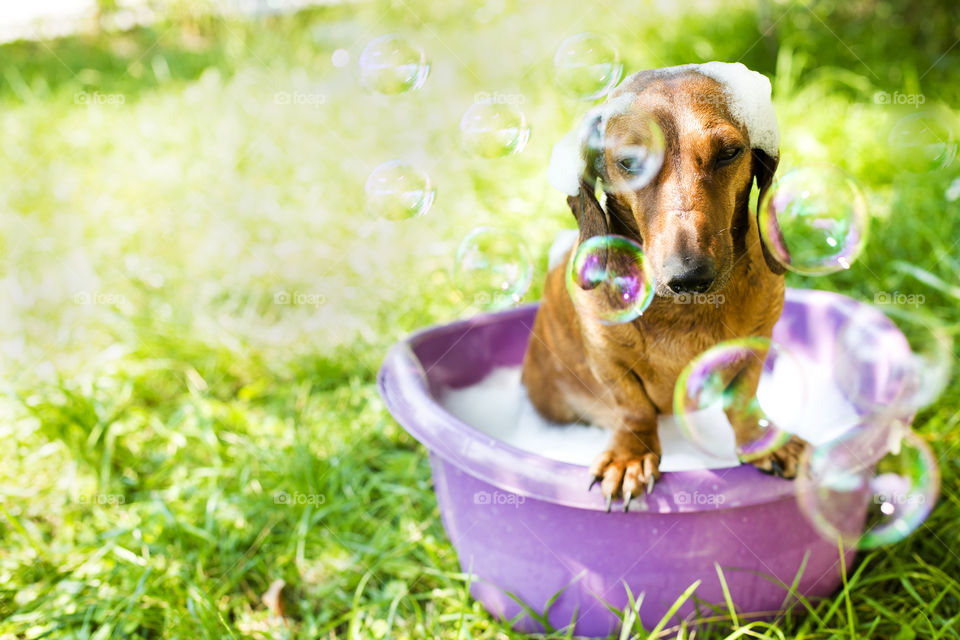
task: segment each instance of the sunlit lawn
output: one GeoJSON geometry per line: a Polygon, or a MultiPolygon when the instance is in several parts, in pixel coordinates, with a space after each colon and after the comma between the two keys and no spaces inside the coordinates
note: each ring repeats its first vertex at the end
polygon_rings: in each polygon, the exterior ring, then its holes
{"type": "MultiPolygon", "coordinates": [[[[451,287],[449,272],[458,240],[480,223],[506,227],[522,235],[536,261],[531,301],[538,297],[551,237],[574,220],[544,177],[551,146],[587,107],[558,93],[551,80],[551,54],[562,37],[584,30],[608,32],[618,40],[627,70],[714,59],[738,60],[772,76],[783,139],[781,169],[813,162],[833,163],[853,173],[867,189],[873,221],[867,255],[848,272],[820,279],[789,278],[790,285],[833,289],[872,302],[879,291],[923,295],[922,309],[957,330],[960,306],[954,285],[960,265],[960,201],[944,196],[960,165],[916,175],[902,172],[887,140],[891,127],[915,106],[877,104],[875,91],[925,95],[926,106],[958,104],[958,53],[934,63],[956,36],[935,26],[917,43],[901,32],[865,31],[851,8],[730,4],[688,15],[599,4],[586,13],[578,3],[399,4],[322,10],[257,22],[223,21],[189,13],[142,31],[0,47],[0,361],[4,383],[0,408],[0,614],[0,637],[147,638],[297,637],[302,638],[503,638],[511,633],[466,596],[466,582],[441,526],[424,451],[390,418],[376,394],[373,376],[388,345],[415,328],[477,312],[451,287]],[[519,95],[533,135],[521,155],[495,160],[469,159],[457,145],[458,118],[480,91],[519,95]],[[408,33],[427,50],[433,67],[423,90],[390,98],[369,95],[357,84],[356,59],[367,40],[394,29],[408,33]],[[438,187],[437,202],[425,217],[396,224],[373,220],[364,208],[363,183],[374,166],[398,156],[420,163],[438,187]],[[275,579],[285,579],[286,625],[271,618],[260,597],[275,579]],[[334,67],[330,54],[341,47],[352,54],[348,66],[334,67]],[[294,505],[277,498],[282,493],[315,497],[294,505]]],[[[771,626],[748,629],[756,637],[958,637],[960,544],[957,456],[960,386],[953,383],[935,406],[921,413],[914,425],[939,454],[944,483],[940,503],[925,526],[900,545],[861,555],[846,592],[771,626]]],[[[735,634],[729,622],[698,633],[698,638],[735,634]]],[[[938,26],[951,11],[936,5],[923,18],[938,26]]]]}

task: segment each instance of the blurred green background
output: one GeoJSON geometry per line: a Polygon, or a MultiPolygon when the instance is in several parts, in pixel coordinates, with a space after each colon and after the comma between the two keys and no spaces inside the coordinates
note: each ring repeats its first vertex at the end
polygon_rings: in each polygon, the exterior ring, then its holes
{"type": "MultiPolygon", "coordinates": [[[[788,275],[789,285],[836,290],[867,301],[901,292],[955,330],[960,320],[960,162],[928,162],[890,141],[890,131],[906,116],[931,109],[946,131],[956,131],[960,88],[960,4],[933,0],[631,2],[399,1],[342,3],[290,11],[234,11],[203,2],[148,3],[149,15],[109,0],[73,34],[0,44],[0,442],[0,638],[129,638],[505,638],[513,635],[472,601],[440,522],[424,452],[386,413],[373,385],[376,369],[389,344],[416,328],[478,312],[449,282],[457,242],[479,224],[511,228],[523,238],[536,264],[528,302],[538,298],[553,234],[574,224],[561,195],[547,185],[545,172],[552,145],[590,105],[565,96],[553,83],[552,54],[564,37],[587,30],[608,34],[617,42],[626,72],[709,60],[738,61],[771,77],[782,136],[782,168],[823,161],[849,170],[865,186],[872,216],[870,246],[850,271],[816,280],[788,275]],[[523,153],[494,161],[469,157],[458,146],[458,120],[478,92],[516,94],[533,131],[523,153]],[[372,218],[364,208],[364,181],[374,166],[396,157],[418,162],[437,186],[437,200],[426,216],[395,224],[372,218]],[[431,62],[430,77],[419,91],[390,97],[371,95],[358,83],[357,58],[370,39],[395,31],[421,45],[431,62]],[[260,597],[276,579],[284,580],[285,617],[273,616],[260,597]],[[296,493],[318,497],[301,505],[277,499],[296,493]],[[923,96],[923,105],[894,103],[897,95],[923,96]],[[305,104],[282,99],[295,92],[318,97],[305,104]],[[345,67],[332,64],[337,48],[350,53],[345,67]]],[[[919,531],[900,545],[863,555],[845,591],[807,613],[737,631],[726,621],[702,629],[697,636],[960,638],[960,541],[957,455],[960,389],[955,382],[914,424],[939,455],[944,484],[940,504],[919,531]]]]}

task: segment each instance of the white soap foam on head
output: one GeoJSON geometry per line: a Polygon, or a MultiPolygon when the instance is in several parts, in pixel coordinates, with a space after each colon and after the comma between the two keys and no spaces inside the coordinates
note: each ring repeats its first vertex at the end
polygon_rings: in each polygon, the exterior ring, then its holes
{"type": "MultiPolygon", "coordinates": [[[[594,426],[578,424],[559,425],[542,419],[530,402],[520,379],[521,367],[496,368],[481,381],[469,387],[445,390],[439,399],[441,406],[467,424],[503,442],[550,459],[586,466],[608,446],[611,431],[594,426]]],[[[857,415],[834,382],[829,367],[798,355],[791,366],[776,366],[762,377],[758,390],[758,400],[768,412],[779,406],[796,406],[795,397],[799,386],[806,385],[806,401],[790,424],[790,430],[815,445],[832,439],[856,423],[857,415]]],[[[708,440],[715,448],[712,456],[704,453],[685,438],[673,416],[661,416],[658,424],[662,450],[661,471],[677,471],[728,468],[740,464],[736,456],[733,432],[723,411],[717,406],[702,411],[697,418],[706,421],[708,440]]]]}
{"type": "Polygon", "coordinates": [[[572,130],[553,146],[547,170],[547,182],[556,189],[570,196],[576,196],[579,191],[579,180],[585,168],[585,163],[580,154],[580,142],[577,130],[572,130]]]}
{"type": "Polygon", "coordinates": [[[715,80],[722,85],[731,117],[747,129],[752,147],[763,151],[772,157],[779,157],[780,135],[777,121],[771,98],[771,83],[766,76],[750,70],[741,63],[727,63],[714,61],[695,66],[698,72],[715,80]]]}
{"type": "MultiPolygon", "coordinates": [[[[752,148],[760,149],[775,159],[779,157],[780,136],[776,115],[771,98],[771,83],[767,77],[749,69],[741,63],[730,63],[713,61],[701,64],[689,64],[653,70],[655,75],[672,76],[695,71],[720,83],[732,118],[747,129],[752,148]]],[[[579,178],[584,168],[580,150],[578,128],[566,135],[554,146],[547,172],[548,183],[567,195],[577,195],[579,188],[579,178]]],[[[633,94],[622,94],[611,99],[596,109],[604,109],[607,118],[618,113],[622,113],[631,103],[633,94]]],[[[629,84],[635,74],[624,79],[621,85],[629,84]]]]}

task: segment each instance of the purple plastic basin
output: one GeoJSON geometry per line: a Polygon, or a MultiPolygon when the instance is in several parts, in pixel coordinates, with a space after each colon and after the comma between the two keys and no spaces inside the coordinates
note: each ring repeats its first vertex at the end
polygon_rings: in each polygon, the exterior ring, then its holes
{"type": "MultiPolygon", "coordinates": [[[[797,601],[787,591],[805,562],[796,591],[811,599],[831,594],[840,582],[840,555],[836,542],[821,538],[798,510],[792,482],[764,475],[749,465],[725,469],[664,473],[652,494],[632,505],[630,513],[607,513],[600,491],[587,492],[590,478],[585,467],[548,459],[516,448],[467,425],[440,406],[436,399],[443,389],[463,387],[478,382],[494,368],[521,364],[537,308],[532,305],[424,330],[396,344],[389,352],[378,375],[379,390],[390,412],[407,431],[427,447],[442,520],[464,571],[472,573],[471,593],[491,612],[524,631],[541,631],[542,626],[526,614],[518,599],[540,615],[553,597],[546,616],[552,627],[563,628],[575,620],[576,635],[605,636],[616,630],[620,620],[607,606],[622,610],[629,605],[626,584],[634,595],[644,594],[638,613],[646,629],[655,625],[690,584],[701,581],[694,595],[702,603],[724,603],[716,566],[721,568],[738,612],[769,618],[797,601]]],[[[832,362],[836,334],[851,313],[881,313],[846,297],[824,291],[788,290],[782,316],[774,331],[775,340],[818,361],[832,362]]],[[[692,598],[675,613],[671,625],[694,614],[692,598]]],[[[849,566],[854,553],[847,552],[844,559],[849,566]]],[[[849,514],[862,521],[864,512],[849,514]]]]}

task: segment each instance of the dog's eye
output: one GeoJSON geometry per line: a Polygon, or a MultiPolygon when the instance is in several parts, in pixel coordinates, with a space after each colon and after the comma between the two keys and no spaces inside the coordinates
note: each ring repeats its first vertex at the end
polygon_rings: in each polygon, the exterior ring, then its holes
{"type": "Polygon", "coordinates": [[[643,171],[646,159],[637,154],[621,157],[617,162],[617,166],[622,170],[630,174],[636,175],[641,173],[643,171]]]}
{"type": "Polygon", "coordinates": [[[722,150],[717,157],[716,164],[719,166],[723,166],[729,164],[741,154],[743,150],[743,147],[734,147],[722,150]]]}

